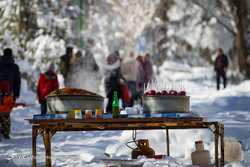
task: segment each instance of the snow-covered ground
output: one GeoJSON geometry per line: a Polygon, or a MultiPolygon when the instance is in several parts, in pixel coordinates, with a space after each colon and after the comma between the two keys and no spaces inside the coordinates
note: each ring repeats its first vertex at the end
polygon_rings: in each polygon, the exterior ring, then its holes
{"type": "MultiPolygon", "coordinates": [[[[226,167],[239,167],[250,166],[250,81],[245,81],[237,85],[228,84],[227,88],[217,91],[215,81],[210,77],[201,79],[200,79],[186,81],[186,89],[187,95],[191,96],[190,103],[190,109],[198,112],[209,121],[217,121],[225,125],[225,138],[230,138],[242,142],[242,161],[231,163],[227,163],[226,167]]],[[[54,157],[52,161],[53,166],[65,166],[69,167],[73,166],[98,167],[105,167],[100,163],[98,159],[104,158],[103,154],[108,153],[121,158],[130,159],[132,150],[125,145],[125,143],[132,140],[132,131],[109,131],[93,132],[58,132],[52,137],[51,142],[52,154],[54,157]]],[[[28,166],[32,166],[32,160],[30,157],[32,154],[32,127],[26,119],[32,119],[34,114],[40,114],[40,106],[34,103],[35,99],[35,94],[22,87],[23,92],[19,100],[30,104],[34,104],[25,108],[19,107],[14,109],[11,113],[11,139],[0,142],[0,166],[24,167],[28,166]],[[14,158],[10,160],[5,158],[14,158]]],[[[186,148],[194,148],[194,141],[203,140],[205,149],[210,151],[213,164],[214,162],[214,135],[210,130],[204,129],[196,129],[194,130],[170,130],[169,134],[170,140],[170,157],[158,160],[150,159],[145,159],[144,167],[179,166],[192,166],[191,160],[185,159],[185,152],[186,148]]],[[[150,147],[154,149],[157,155],[166,154],[166,138],[164,130],[142,130],[137,132],[137,139],[149,139],[150,147]]],[[[42,157],[37,159],[38,166],[45,166],[45,159],[41,159],[45,154],[44,145],[42,137],[38,135],[37,144],[37,155],[42,157]]],[[[191,69],[191,71],[203,71],[205,76],[212,76],[212,73],[208,75],[206,71],[210,70],[197,70],[191,69]]]]}

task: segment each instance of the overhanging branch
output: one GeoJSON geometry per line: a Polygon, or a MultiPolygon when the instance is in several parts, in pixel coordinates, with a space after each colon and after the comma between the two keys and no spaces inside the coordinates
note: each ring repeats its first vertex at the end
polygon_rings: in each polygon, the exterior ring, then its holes
{"type": "Polygon", "coordinates": [[[207,12],[208,12],[214,17],[215,17],[218,22],[219,23],[225,28],[226,28],[228,32],[230,32],[235,38],[236,34],[235,31],[232,29],[227,25],[215,14],[211,11],[210,11],[205,7],[201,4],[195,0],[192,0],[193,3],[200,7],[207,12]]]}

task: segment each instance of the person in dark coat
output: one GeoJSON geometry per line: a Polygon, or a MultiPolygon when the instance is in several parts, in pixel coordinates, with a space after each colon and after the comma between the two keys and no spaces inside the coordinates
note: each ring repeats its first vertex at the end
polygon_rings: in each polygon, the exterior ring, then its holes
{"type": "Polygon", "coordinates": [[[63,75],[64,79],[65,86],[68,87],[69,85],[68,76],[70,68],[70,63],[73,53],[73,48],[71,47],[67,47],[66,50],[66,54],[62,56],[61,56],[60,60],[61,58],[60,64],[61,74],[63,75]]]}
{"type": "Polygon", "coordinates": [[[109,55],[107,59],[107,63],[105,66],[105,70],[106,76],[104,82],[106,95],[108,99],[108,104],[106,108],[106,112],[111,114],[112,112],[112,107],[114,92],[117,91],[118,99],[122,99],[123,97],[123,87],[121,83],[122,76],[121,69],[121,61],[118,59],[112,54],[110,55],[109,55]]]}
{"type": "Polygon", "coordinates": [[[41,114],[45,114],[47,113],[46,104],[46,99],[45,97],[50,93],[55,90],[59,89],[59,83],[57,77],[57,76],[54,72],[54,64],[51,62],[50,61],[47,65],[47,69],[48,69],[45,73],[41,74],[38,82],[37,89],[37,94],[39,101],[39,102],[41,105],[41,114]]]}
{"type": "Polygon", "coordinates": [[[218,54],[218,55],[215,61],[214,67],[214,71],[215,71],[217,75],[216,74],[217,86],[217,90],[221,89],[220,88],[219,86],[220,82],[220,76],[222,76],[223,80],[224,88],[226,88],[226,73],[228,65],[228,61],[227,56],[225,56],[222,49],[220,48],[217,50],[218,54]]]}
{"type": "MultiPolygon", "coordinates": [[[[21,81],[19,67],[14,62],[12,51],[10,48],[6,48],[8,49],[4,49],[4,55],[0,57],[0,79],[1,87],[3,86],[2,83],[6,82],[10,86],[6,86],[9,87],[5,90],[11,94],[13,94],[13,104],[20,95],[20,87],[21,81]]],[[[0,121],[3,127],[1,127],[1,134],[5,137],[3,138],[9,139],[10,127],[10,114],[0,115],[0,121]]],[[[2,108],[0,112],[4,112],[2,108]]]]}
{"type": "Polygon", "coordinates": [[[15,64],[14,61],[12,53],[12,50],[9,48],[8,48],[4,50],[4,55],[0,57],[0,83],[3,81],[8,81],[10,85],[10,92],[13,93],[14,101],[20,96],[20,90],[21,80],[20,73],[18,65],[15,64]]]}

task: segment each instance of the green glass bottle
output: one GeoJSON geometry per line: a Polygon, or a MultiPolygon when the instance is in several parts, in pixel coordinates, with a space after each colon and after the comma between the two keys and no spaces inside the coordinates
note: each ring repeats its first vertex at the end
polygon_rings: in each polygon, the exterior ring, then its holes
{"type": "Polygon", "coordinates": [[[112,105],[113,118],[119,118],[119,103],[117,95],[117,94],[116,90],[114,93],[114,97],[112,105]]]}

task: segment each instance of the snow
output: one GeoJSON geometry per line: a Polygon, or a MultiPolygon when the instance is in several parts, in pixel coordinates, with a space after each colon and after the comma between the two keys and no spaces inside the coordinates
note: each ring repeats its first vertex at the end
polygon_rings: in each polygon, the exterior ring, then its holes
{"type": "MultiPolygon", "coordinates": [[[[221,46],[227,55],[234,45],[234,37],[221,26],[215,18],[211,18],[207,23],[201,22],[204,14],[204,10],[190,1],[176,1],[167,12],[169,20],[167,24],[168,29],[167,34],[169,41],[162,46],[167,48],[167,55],[170,60],[174,60],[176,53],[181,56],[181,62],[168,61],[158,68],[160,74],[156,77],[159,82],[178,82],[186,79],[186,93],[191,96],[190,108],[200,113],[210,121],[219,121],[225,125],[225,137],[235,139],[242,142],[242,161],[228,164],[227,166],[250,166],[250,150],[249,122],[250,81],[245,81],[237,85],[230,85],[224,90],[216,91],[213,68],[195,52],[200,48],[214,50],[221,46]],[[192,52],[187,52],[184,46],[180,46],[183,40],[193,47],[192,52]],[[186,63],[187,60],[192,65],[203,65],[203,67],[192,67],[186,63]]],[[[19,66],[22,74],[28,75],[28,81],[23,78],[21,92],[18,102],[25,102],[30,105],[26,108],[19,107],[12,110],[11,117],[11,140],[0,141],[0,166],[32,166],[32,160],[28,158],[32,153],[31,125],[24,119],[32,118],[34,114],[40,114],[40,106],[35,104],[36,94],[30,90],[31,86],[30,80],[34,83],[38,81],[39,73],[44,72],[47,61],[58,63],[61,55],[65,54],[65,48],[68,44],[74,47],[74,52],[79,49],[70,41],[76,37],[72,29],[76,27],[74,18],[85,12],[76,6],[67,6],[68,1],[52,0],[50,8],[46,1],[30,6],[30,10],[37,11],[34,17],[40,29],[34,33],[34,38],[27,40],[25,35],[21,34],[21,44],[27,47],[20,47],[20,42],[11,29],[17,22],[10,22],[8,18],[15,18],[18,13],[16,9],[17,3],[12,0],[0,1],[2,16],[1,22],[3,26],[0,30],[3,35],[3,40],[0,44],[1,50],[7,47],[12,48],[15,60],[19,66]],[[49,10],[61,6],[62,10],[58,13],[49,10]],[[11,162],[7,160],[8,156],[16,156],[11,162]]],[[[130,50],[136,52],[138,37],[143,34],[146,25],[154,25],[150,18],[154,18],[160,26],[163,22],[156,18],[154,12],[159,1],[146,1],[142,3],[125,1],[119,2],[111,0],[101,2],[95,6],[90,6],[85,26],[80,35],[86,48],[91,48],[102,73],[103,63],[108,55],[115,50],[119,50],[122,58],[130,50]]],[[[103,153],[108,153],[119,158],[130,159],[132,150],[125,146],[126,142],[131,140],[132,131],[104,131],[102,132],[58,132],[52,139],[52,155],[55,157],[52,162],[53,166],[86,166],[90,167],[103,166],[98,159],[104,157],[103,153]]],[[[211,152],[211,156],[214,157],[214,136],[209,130],[198,130],[170,130],[171,157],[158,160],[147,159],[143,167],[164,166],[190,166],[192,161],[184,159],[186,148],[194,148],[194,140],[204,140],[205,148],[211,152]]],[[[138,131],[137,138],[149,139],[151,148],[155,150],[157,154],[166,154],[165,131],[154,131],[138,131]]],[[[38,166],[44,166],[44,147],[42,138],[40,135],[37,142],[38,166]]],[[[213,3],[205,2],[204,6],[209,8],[207,15],[211,12],[215,12],[227,25],[231,23],[235,27],[235,21],[222,19],[221,8],[213,8],[213,3]]],[[[60,83],[60,88],[64,88],[64,81],[62,75],[58,73],[58,79],[60,83]]],[[[101,94],[104,96],[103,78],[100,86],[101,94]]],[[[228,2],[223,2],[226,9],[230,13],[228,2]]],[[[216,53],[212,56],[212,60],[216,58],[216,53]]],[[[108,99],[104,99],[105,105],[108,99]]],[[[154,66],[155,72],[158,67],[154,66]]]]}
{"type": "MultiPolygon", "coordinates": [[[[217,121],[225,125],[225,138],[235,139],[237,141],[241,141],[242,145],[242,161],[227,163],[226,167],[242,167],[250,165],[250,115],[250,102],[250,81],[248,80],[243,82],[238,85],[234,85],[228,84],[227,88],[219,91],[216,90],[216,84],[212,77],[211,69],[199,67],[189,67],[190,72],[194,78],[185,81],[187,95],[191,96],[190,103],[190,109],[198,112],[209,121],[217,121]]],[[[118,131],[58,132],[51,138],[52,157],[52,166],[66,166],[105,167],[100,163],[98,159],[107,158],[102,154],[106,153],[110,154],[114,157],[119,158],[130,159],[132,150],[125,145],[125,143],[132,140],[132,130],[118,131]]],[[[11,139],[5,140],[0,142],[0,166],[20,166],[24,167],[28,166],[32,166],[32,127],[26,119],[31,119],[36,114],[40,114],[40,105],[35,103],[35,94],[28,91],[25,80],[22,80],[22,90],[19,102],[24,101],[28,104],[33,104],[25,108],[20,107],[12,109],[11,116],[11,139]],[[11,156],[11,163],[7,158],[11,156]]],[[[212,163],[214,163],[214,135],[209,129],[194,129],[192,130],[169,130],[170,148],[170,157],[158,160],[151,159],[147,159],[143,156],[139,157],[140,161],[145,161],[144,167],[179,166],[192,166],[191,160],[185,159],[185,152],[187,148],[194,148],[194,141],[203,140],[205,149],[210,151],[212,163]]],[[[137,132],[137,139],[148,139],[150,147],[154,149],[157,155],[166,154],[166,137],[165,130],[141,130],[137,132]]],[[[37,137],[37,162],[38,166],[45,166],[45,153],[43,140],[41,136],[37,137]]],[[[159,81],[166,71],[162,70],[158,78],[159,81]]],[[[59,74],[59,82],[62,83],[64,78],[59,74]]],[[[131,147],[135,147],[132,143],[131,147]]]]}

